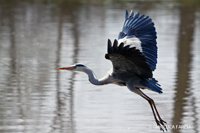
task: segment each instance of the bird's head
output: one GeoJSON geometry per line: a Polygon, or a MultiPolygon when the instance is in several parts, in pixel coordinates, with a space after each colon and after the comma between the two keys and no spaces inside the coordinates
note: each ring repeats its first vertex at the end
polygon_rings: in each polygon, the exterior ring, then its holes
{"type": "Polygon", "coordinates": [[[61,70],[65,70],[78,71],[83,71],[88,68],[82,64],[75,64],[70,66],[64,67],[60,67],[56,69],[61,70]]]}

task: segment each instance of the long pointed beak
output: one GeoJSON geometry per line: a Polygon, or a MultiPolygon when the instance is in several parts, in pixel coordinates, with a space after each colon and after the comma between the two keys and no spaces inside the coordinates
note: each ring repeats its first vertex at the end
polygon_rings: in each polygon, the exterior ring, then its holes
{"type": "Polygon", "coordinates": [[[66,66],[68,67],[62,67],[56,69],[59,70],[61,69],[62,70],[70,70],[74,68],[71,66],[66,66]]]}

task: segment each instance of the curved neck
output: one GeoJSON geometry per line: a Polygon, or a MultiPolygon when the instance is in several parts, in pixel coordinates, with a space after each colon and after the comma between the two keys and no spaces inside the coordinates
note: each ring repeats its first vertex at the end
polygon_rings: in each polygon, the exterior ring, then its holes
{"type": "Polygon", "coordinates": [[[84,71],[82,72],[84,72],[88,75],[89,79],[90,82],[95,85],[102,85],[110,83],[109,82],[109,75],[108,74],[103,77],[104,78],[98,79],[96,78],[93,71],[92,70],[87,68],[88,69],[84,69],[84,71]]]}

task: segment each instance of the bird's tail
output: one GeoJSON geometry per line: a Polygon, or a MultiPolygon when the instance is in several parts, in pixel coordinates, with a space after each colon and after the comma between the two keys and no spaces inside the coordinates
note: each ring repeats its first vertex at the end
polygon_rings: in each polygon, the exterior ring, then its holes
{"type": "Polygon", "coordinates": [[[150,79],[145,79],[139,82],[144,86],[145,86],[154,91],[159,93],[163,93],[162,92],[161,90],[163,89],[159,86],[161,85],[157,83],[159,82],[154,78],[148,78],[150,79]]]}

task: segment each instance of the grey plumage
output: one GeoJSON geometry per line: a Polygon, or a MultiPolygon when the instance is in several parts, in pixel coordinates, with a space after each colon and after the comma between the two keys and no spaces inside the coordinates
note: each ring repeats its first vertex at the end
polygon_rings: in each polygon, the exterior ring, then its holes
{"type": "Polygon", "coordinates": [[[146,59],[144,55],[137,49],[134,47],[133,46],[131,49],[129,45],[124,46],[124,45],[122,42],[118,47],[118,41],[116,40],[114,41],[113,46],[110,40],[108,40],[108,52],[105,56],[105,58],[111,61],[113,65],[113,73],[120,73],[136,75],[139,77],[144,78],[152,78],[152,71],[148,64],[146,63],[146,59]]]}

